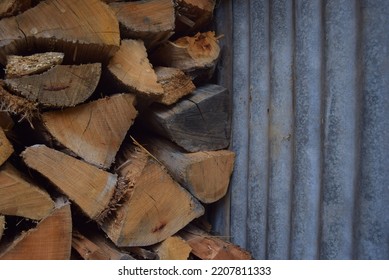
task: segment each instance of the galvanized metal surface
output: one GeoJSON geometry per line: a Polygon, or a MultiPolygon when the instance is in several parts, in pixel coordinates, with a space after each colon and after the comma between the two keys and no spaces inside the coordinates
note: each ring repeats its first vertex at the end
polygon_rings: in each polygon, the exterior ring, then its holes
{"type": "Polygon", "coordinates": [[[256,259],[389,259],[389,3],[384,0],[322,0],[250,0],[221,0],[217,10],[217,30],[224,34],[222,59],[219,68],[219,83],[231,89],[232,111],[232,138],[231,149],[237,153],[235,169],[231,182],[229,195],[216,206],[213,219],[215,230],[223,235],[230,236],[233,242],[249,250],[256,259]]]}

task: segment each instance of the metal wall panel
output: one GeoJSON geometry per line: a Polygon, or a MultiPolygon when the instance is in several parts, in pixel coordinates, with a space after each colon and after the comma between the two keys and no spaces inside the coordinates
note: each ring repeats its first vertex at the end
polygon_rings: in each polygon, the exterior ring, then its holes
{"type": "Polygon", "coordinates": [[[232,108],[232,136],[231,149],[237,153],[235,168],[231,181],[229,195],[215,206],[213,220],[215,230],[251,252],[256,259],[389,259],[389,4],[384,0],[249,0],[223,0],[218,4],[216,18],[217,31],[224,34],[222,56],[218,71],[219,82],[230,89],[232,108]]]}

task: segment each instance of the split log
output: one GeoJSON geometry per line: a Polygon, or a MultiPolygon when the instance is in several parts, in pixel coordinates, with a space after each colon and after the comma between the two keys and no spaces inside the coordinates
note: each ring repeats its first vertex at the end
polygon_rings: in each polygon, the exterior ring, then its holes
{"type": "Polygon", "coordinates": [[[14,151],[12,144],[10,143],[5,134],[2,128],[0,126],[0,165],[2,165],[11,155],[14,151]]]}
{"type": "Polygon", "coordinates": [[[137,114],[135,107],[135,96],[130,94],[119,94],[100,99],[96,101],[63,110],[44,113],[42,117],[45,126],[50,134],[63,145],[88,162],[102,168],[109,168],[115,159],[116,154],[127,132],[131,126],[137,114]]]}
{"type": "Polygon", "coordinates": [[[47,52],[45,53],[40,53],[28,56],[23,56],[11,55],[7,56],[7,63],[5,71],[7,79],[25,76],[27,75],[38,74],[48,70],[54,66],[62,63],[64,57],[64,53],[52,52],[47,52]]]}
{"type": "Polygon", "coordinates": [[[21,77],[19,78],[6,79],[5,83],[8,88],[19,95],[24,97],[33,102],[36,102],[46,107],[71,107],[83,102],[92,95],[96,88],[101,75],[101,64],[98,63],[75,66],[76,65],[58,65],[44,73],[35,75],[21,77]]]}
{"type": "Polygon", "coordinates": [[[191,153],[184,153],[181,149],[170,142],[160,138],[149,138],[144,142],[147,149],[160,161],[165,165],[174,179],[184,187],[193,195],[203,203],[212,203],[222,198],[227,193],[230,178],[233,169],[234,161],[234,153],[228,150],[212,151],[203,151],[191,153]]]}
{"type": "Polygon", "coordinates": [[[119,50],[110,61],[108,67],[108,71],[119,87],[125,91],[132,91],[144,97],[154,97],[154,98],[163,94],[162,86],[157,81],[157,77],[147,57],[147,53],[144,44],[141,40],[123,40],[119,50]]]}
{"type": "Polygon", "coordinates": [[[78,252],[81,257],[85,260],[109,260],[109,256],[98,246],[92,242],[83,235],[77,231],[73,231],[72,240],[72,248],[78,252]]]}
{"type": "Polygon", "coordinates": [[[169,139],[188,151],[195,152],[205,150],[217,150],[226,148],[229,144],[230,132],[230,112],[228,91],[223,87],[216,85],[208,85],[197,88],[191,95],[185,97],[172,106],[166,106],[159,104],[153,104],[148,112],[144,114],[144,119],[149,127],[155,132],[169,139]]]}
{"type": "Polygon", "coordinates": [[[55,206],[54,202],[50,197],[48,193],[34,184],[30,182],[15,168],[9,164],[5,164],[0,170],[0,214],[18,216],[36,220],[40,220],[48,216],[53,210],[55,206]]]}
{"type": "Polygon", "coordinates": [[[71,249],[71,243],[72,225],[71,212],[69,203],[58,202],[55,211],[49,216],[42,220],[35,228],[23,233],[8,247],[2,252],[0,252],[0,260],[65,260],[70,259],[71,249]]]}
{"type": "Polygon", "coordinates": [[[216,1],[214,0],[176,0],[176,32],[180,34],[190,34],[204,29],[210,24],[213,17],[213,12],[215,7],[216,1]]]}
{"type": "Polygon", "coordinates": [[[185,72],[187,74],[193,79],[202,80],[207,80],[211,78],[214,72],[220,53],[220,48],[214,32],[206,32],[204,33],[198,33],[194,36],[191,37],[187,36],[179,38],[173,42],[169,41],[163,44],[152,54],[151,59],[155,65],[178,68],[185,72]]]}
{"type": "Polygon", "coordinates": [[[187,260],[189,256],[192,249],[183,239],[177,236],[171,236],[157,245],[153,246],[153,250],[158,254],[159,260],[187,260]]]}
{"type": "Polygon", "coordinates": [[[69,197],[69,199],[76,203],[88,217],[94,220],[98,220],[103,218],[102,216],[109,207],[109,203],[114,193],[117,181],[117,175],[109,173],[82,161],[74,158],[63,153],[49,148],[43,145],[34,145],[26,149],[22,154],[23,159],[27,166],[37,171],[52,182],[59,190],[69,197]]]}
{"type": "Polygon", "coordinates": [[[147,49],[152,48],[162,42],[166,41],[174,33],[175,23],[175,12],[173,0],[146,0],[148,1],[124,2],[111,3],[110,6],[115,13],[119,21],[121,34],[121,38],[132,39],[139,39],[143,40],[147,49]]]}
{"type": "Polygon", "coordinates": [[[211,235],[191,225],[180,231],[179,235],[190,245],[192,249],[192,253],[201,259],[206,260],[248,260],[252,259],[250,254],[237,246],[233,244],[211,235]]]}
{"type": "Polygon", "coordinates": [[[87,236],[75,231],[73,235],[72,247],[78,252],[83,259],[88,260],[135,260],[131,255],[124,253],[120,250],[108,239],[101,235],[97,233],[92,233],[87,236]]]}
{"type": "Polygon", "coordinates": [[[17,16],[2,19],[0,22],[0,64],[6,65],[6,55],[22,53],[30,48],[41,51],[59,51],[65,53],[65,59],[80,62],[100,61],[105,62],[116,52],[120,44],[120,34],[118,22],[111,9],[104,3],[100,1],[90,0],[64,0],[60,1],[52,0],[47,0],[17,16]]]}
{"type": "Polygon", "coordinates": [[[1,215],[0,216],[0,242],[2,237],[2,236],[5,229],[5,217],[1,215]]]}
{"type": "MultiPolygon", "coordinates": [[[[8,132],[9,131],[13,128],[14,124],[14,122],[9,113],[5,111],[0,111],[0,127],[2,128],[4,132],[8,132]]],[[[0,99],[1,97],[1,93],[0,94],[0,99]]],[[[0,91],[1,92],[1,88],[0,91]]]]}
{"type": "Polygon", "coordinates": [[[34,102],[30,101],[22,97],[16,96],[10,93],[6,90],[0,85],[0,110],[13,115],[17,115],[20,117],[20,121],[24,119],[28,120],[31,124],[32,119],[39,114],[38,106],[34,102]]]}
{"type": "Polygon", "coordinates": [[[31,7],[31,0],[2,0],[0,3],[0,18],[12,16],[24,11],[31,7]]]}
{"type": "Polygon", "coordinates": [[[156,102],[161,103],[167,105],[171,105],[178,101],[181,98],[189,94],[195,90],[195,86],[192,81],[190,77],[185,74],[184,72],[179,69],[175,68],[163,67],[156,67],[155,71],[157,75],[157,80],[162,86],[164,92],[161,98],[157,99],[156,102]]]}
{"type": "Polygon", "coordinates": [[[143,150],[137,147],[127,145],[124,149],[121,164],[117,171],[127,182],[128,191],[120,203],[114,217],[108,219],[102,224],[102,228],[113,242],[119,247],[140,246],[148,246],[159,242],[174,234],[194,219],[204,214],[204,207],[172,179],[158,162],[143,150]]]}
{"type": "Polygon", "coordinates": [[[152,260],[156,260],[158,259],[158,255],[154,252],[149,249],[144,248],[140,247],[129,247],[125,249],[137,258],[137,259],[152,260]]]}

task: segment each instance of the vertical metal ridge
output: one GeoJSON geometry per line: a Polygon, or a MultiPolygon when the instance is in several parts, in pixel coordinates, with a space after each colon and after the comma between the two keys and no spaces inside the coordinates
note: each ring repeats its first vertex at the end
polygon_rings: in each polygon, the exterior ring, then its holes
{"type": "Polygon", "coordinates": [[[251,0],[250,3],[250,41],[253,42],[250,47],[250,89],[249,104],[250,116],[249,123],[250,131],[256,131],[259,133],[250,133],[249,138],[249,164],[248,185],[247,224],[253,225],[247,233],[247,247],[254,248],[253,255],[256,259],[263,259],[266,257],[267,227],[267,207],[268,185],[268,124],[269,120],[268,115],[270,87],[269,37],[269,0],[251,0]]]}
{"type": "Polygon", "coordinates": [[[230,194],[233,201],[240,202],[231,204],[231,240],[240,246],[246,247],[247,237],[247,185],[248,163],[248,157],[249,131],[248,133],[249,122],[248,118],[249,108],[248,100],[249,94],[249,67],[250,61],[249,57],[250,39],[248,31],[250,14],[249,5],[248,1],[233,1],[232,7],[233,11],[233,58],[232,67],[233,71],[232,84],[232,99],[233,103],[232,110],[232,132],[231,147],[236,153],[235,166],[237,166],[232,176],[230,194]]]}
{"type": "Polygon", "coordinates": [[[361,84],[362,96],[361,102],[362,106],[360,127],[361,133],[361,142],[360,151],[361,157],[358,198],[358,203],[356,227],[356,259],[389,259],[389,140],[389,23],[389,7],[385,1],[376,1],[366,0],[361,2],[362,44],[361,50],[362,68],[362,80],[361,84]]]}
{"type": "Polygon", "coordinates": [[[318,243],[319,233],[320,200],[321,184],[321,128],[322,64],[322,17],[321,0],[296,0],[295,12],[296,24],[295,69],[295,102],[294,171],[294,184],[292,218],[293,225],[291,235],[291,259],[317,259],[319,255],[318,243]]]}
{"type": "Polygon", "coordinates": [[[356,102],[357,82],[357,72],[356,53],[357,49],[356,18],[356,1],[341,1],[327,0],[325,8],[325,84],[326,82],[324,121],[324,133],[323,137],[324,143],[322,198],[322,216],[320,250],[320,259],[352,259],[353,226],[356,165],[355,156],[357,132],[356,122],[357,106],[356,102]]]}
{"type": "Polygon", "coordinates": [[[270,157],[269,164],[269,187],[268,210],[268,253],[267,258],[272,259],[289,259],[289,253],[291,221],[292,165],[293,110],[293,42],[294,38],[293,29],[293,16],[292,1],[288,0],[273,0],[270,5],[270,46],[271,50],[270,55],[271,66],[270,73],[271,77],[270,90],[270,108],[269,153],[270,157]]]}

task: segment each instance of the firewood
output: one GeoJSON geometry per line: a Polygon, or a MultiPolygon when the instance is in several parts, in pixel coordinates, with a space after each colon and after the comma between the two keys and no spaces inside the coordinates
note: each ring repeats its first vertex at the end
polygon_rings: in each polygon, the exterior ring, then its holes
{"type": "Polygon", "coordinates": [[[112,243],[111,241],[100,234],[96,233],[92,233],[87,236],[77,231],[73,231],[73,237],[72,246],[79,254],[83,259],[88,260],[136,260],[132,256],[128,254],[123,252],[112,243]]]}
{"type": "Polygon", "coordinates": [[[196,200],[184,189],[175,182],[167,173],[160,164],[142,149],[131,145],[124,147],[123,156],[119,158],[122,163],[117,171],[127,182],[127,188],[131,189],[123,199],[115,213],[114,217],[108,219],[102,224],[102,228],[113,242],[119,247],[140,246],[148,246],[159,242],[172,235],[182,228],[195,218],[201,216],[204,212],[203,206],[196,200]]]}
{"type": "Polygon", "coordinates": [[[13,17],[5,18],[0,21],[0,63],[6,65],[6,56],[8,55],[21,53],[29,48],[33,47],[37,50],[56,51],[64,52],[66,58],[70,61],[97,61],[106,62],[117,50],[120,44],[120,34],[118,21],[112,11],[106,4],[100,1],[90,0],[64,0],[60,1],[52,0],[47,0],[28,10],[23,13],[13,17]]]}
{"type": "Polygon", "coordinates": [[[145,97],[155,97],[163,94],[162,86],[157,81],[157,76],[148,60],[146,49],[143,42],[140,40],[123,40],[119,50],[110,61],[108,67],[108,71],[120,88],[129,91],[133,91],[138,94],[145,97]]]}
{"type": "Polygon", "coordinates": [[[90,97],[96,88],[100,78],[101,72],[101,64],[98,63],[75,66],[76,65],[58,65],[54,67],[46,72],[39,74],[17,78],[7,79],[5,81],[6,86],[13,92],[24,97],[33,102],[36,102],[45,107],[71,107],[83,102],[90,97]]]}
{"type": "Polygon", "coordinates": [[[10,164],[6,164],[0,168],[0,214],[18,216],[36,220],[40,220],[48,216],[53,210],[55,205],[53,200],[50,197],[48,193],[31,182],[10,164]]]}
{"type": "Polygon", "coordinates": [[[128,130],[132,124],[137,114],[135,107],[135,96],[131,94],[117,94],[107,98],[103,98],[96,101],[59,111],[55,111],[44,113],[42,117],[44,124],[50,134],[63,145],[88,162],[102,168],[109,168],[114,160],[117,152],[128,130]]]}
{"type": "Polygon", "coordinates": [[[204,231],[191,225],[180,231],[179,235],[190,245],[192,249],[192,253],[201,259],[206,260],[250,260],[251,258],[250,253],[231,243],[224,241],[221,239],[210,235],[204,231]]]}
{"type": "Polygon", "coordinates": [[[182,71],[180,69],[167,67],[156,67],[155,71],[157,75],[157,80],[162,86],[164,92],[161,98],[157,99],[156,102],[161,103],[167,105],[171,105],[178,101],[182,97],[189,94],[195,90],[195,86],[192,81],[190,77],[188,76],[182,71]]]}
{"type": "Polygon", "coordinates": [[[0,18],[12,16],[24,11],[29,8],[31,7],[31,0],[2,0],[0,3],[0,18]]]}
{"type": "Polygon", "coordinates": [[[5,71],[7,78],[12,78],[21,77],[27,75],[38,74],[48,70],[54,66],[62,63],[64,57],[64,53],[52,52],[47,52],[45,53],[40,53],[28,56],[23,56],[11,55],[7,56],[7,63],[5,71]]]}
{"type": "Polygon", "coordinates": [[[63,260],[70,259],[71,247],[72,221],[70,207],[69,203],[57,202],[57,206],[54,212],[37,224],[36,228],[31,229],[23,233],[9,246],[2,252],[0,252],[0,260],[63,260]]]}
{"type": "MultiPolygon", "coordinates": [[[[9,113],[5,111],[0,111],[0,127],[4,130],[2,131],[6,132],[10,131],[13,128],[14,124],[14,122],[9,113]]],[[[1,95],[0,93],[0,97],[1,99],[1,95]]],[[[0,91],[1,93],[1,88],[0,91]]]]}
{"type": "Polygon", "coordinates": [[[182,33],[187,34],[199,31],[208,26],[211,22],[216,2],[215,0],[176,0],[176,32],[182,34],[182,33]]]}
{"type": "Polygon", "coordinates": [[[229,144],[230,130],[230,112],[228,91],[223,87],[216,85],[207,85],[198,88],[190,95],[185,97],[172,106],[166,106],[159,104],[153,104],[148,111],[143,117],[149,127],[155,132],[169,139],[188,151],[195,152],[205,150],[217,150],[226,148],[229,144]]]}
{"type": "Polygon", "coordinates": [[[181,149],[170,142],[160,138],[149,138],[144,142],[147,149],[160,161],[165,165],[174,179],[184,187],[193,195],[203,203],[212,203],[222,198],[226,193],[228,189],[229,181],[233,169],[234,161],[234,153],[228,150],[212,151],[203,151],[191,153],[183,152],[181,149]]]}
{"type": "Polygon", "coordinates": [[[117,181],[117,175],[109,173],[89,164],[58,151],[49,148],[43,145],[34,145],[26,149],[22,154],[23,159],[27,166],[37,171],[48,179],[62,192],[70,198],[74,203],[78,205],[85,214],[90,218],[94,220],[98,220],[102,218],[102,213],[109,208],[109,203],[113,195],[117,181]]]}
{"type": "Polygon", "coordinates": [[[159,260],[187,260],[189,256],[192,249],[183,239],[177,236],[172,236],[170,237],[158,244],[153,246],[153,250],[158,254],[159,260]]]}
{"type": "Polygon", "coordinates": [[[158,257],[157,253],[154,252],[149,249],[144,248],[140,247],[129,247],[125,249],[137,258],[135,259],[153,260],[157,260],[158,258],[158,257]]]}
{"type": "Polygon", "coordinates": [[[72,248],[75,249],[84,260],[108,260],[110,259],[107,253],[98,246],[92,242],[83,235],[77,231],[73,230],[72,241],[72,248]]]}
{"type": "Polygon", "coordinates": [[[219,57],[220,51],[218,40],[215,36],[215,32],[198,33],[192,37],[188,36],[182,37],[173,42],[169,41],[163,44],[152,54],[151,59],[155,65],[178,68],[183,71],[194,79],[201,80],[207,80],[211,78],[213,74],[219,57]]]}
{"type": "Polygon", "coordinates": [[[0,165],[2,165],[11,155],[14,151],[12,144],[10,143],[5,134],[2,128],[0,126],[0,165]]]}
{"type": "Polygon", "coordinates": [[[121,34],[121,38],[138,39],[142,39],[144,42],[147,49],[152,48],[158,44],[166,40],[174,33],[175,23],[175,14],[174,5],[172,0],[145,0],[147,1],[127,2],[123,2],[111,3],[110,6],[115,13],[119,21],[121,34]]]}
{"type": "Polygon", "coordinates": [[[20,120],[26,119],[31,123],[32,119],[36,116],[40,114],[36,103],[28,100],[22,97],[16,96],[10,93],[6,90],[0,85],[0,110],[1,110],[12,115],[18,115],[20,118],[20,120]]]}
{"type": "Polygon", "coordinates": [[[5,217],[1,215],[0,216],[0,241],[1,241],[3,234],[3,233],[5,229],[5,217]]]}

